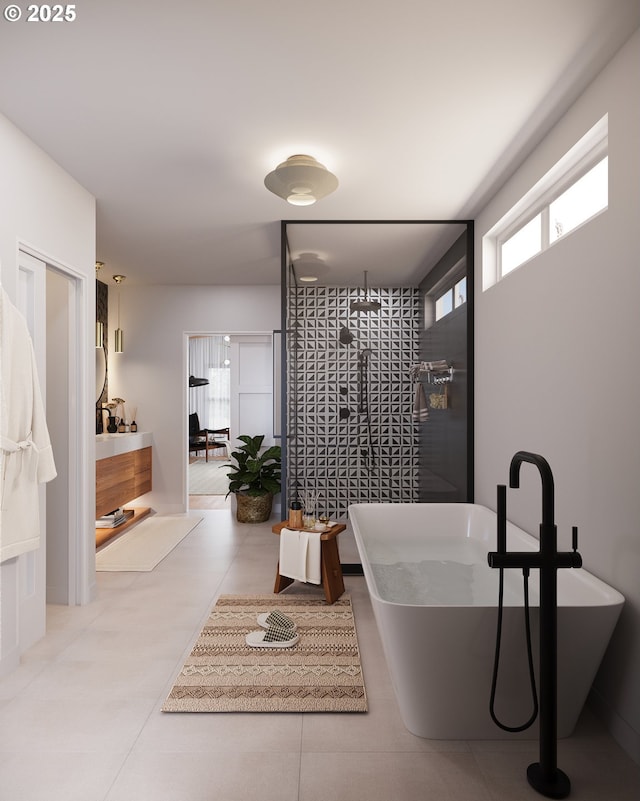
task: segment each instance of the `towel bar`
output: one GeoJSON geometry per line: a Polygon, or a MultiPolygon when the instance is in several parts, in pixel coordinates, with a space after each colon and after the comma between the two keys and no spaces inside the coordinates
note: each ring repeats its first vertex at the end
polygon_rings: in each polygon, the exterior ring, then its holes
{"type": "Polygon", "coordinates": [[[433,362],[420,362],[413,365],[410,369],[410,376],[413,381],[419,380],[421,376],[426,375],[428,383],[439,384],[449,383],[453,381],[454,369],[445,359],[433,362]]]}

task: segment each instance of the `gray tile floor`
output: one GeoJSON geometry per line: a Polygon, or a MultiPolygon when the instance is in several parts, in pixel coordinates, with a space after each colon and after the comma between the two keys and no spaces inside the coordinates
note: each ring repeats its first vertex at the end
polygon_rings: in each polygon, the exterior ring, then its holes
{"type": "MultiPolygon", "coordinates": [[[[167,714],[159,709],[219,593],[269,593],[273,590],[278,543],[269,525],[237,525],[229,510],[191,512],[204,519],[156,569],[149,573],[98,573],[98,599],[84,607],[49,607],[47,636],[26,653],[20,668],[0,682],[0,798],[14,801],[301,801],[516,801],[541,798],[525,781],[526,766],[537,759],[536,741],[429,741],[410,735],[399,717],[363,577],[345,577],[353,601],[370,709],[367,714],[167,714]]],[[[640,796],[640,771],[587,710],[572,737],[559,743],[559,765],[572,777],[572,798],[587,801],[637,801],[640,796]]],[[[358,560],[352,539],[347,531],[341,537],[342,562],[358,560]]]]}

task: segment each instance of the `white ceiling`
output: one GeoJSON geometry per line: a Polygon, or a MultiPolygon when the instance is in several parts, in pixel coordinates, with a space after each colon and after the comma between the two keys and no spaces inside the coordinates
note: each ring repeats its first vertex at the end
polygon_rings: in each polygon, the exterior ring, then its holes
{"type": "MultiPolygon", "coordinates": [[[[313,5],[296,0],[81,0],[75,22],[0,22],[0,110],[97,198],[97,259],[104,261],[103,280],[118,272],[135,284],[278,284],[280,277],[280,220],[444,220],[470,218],[640,23],[638,0],[449,0],[437,3],[430,0],[329,0],[313,5]],[[268,192],[263,184],[265,174],[294,152],[311,154],[339,176],[339,190],[313,206],[296,209],[268,192]]],[[[361,283],[347,275],[369,269],[375,279],[401,285],[430,257],[426,251],[443,240],[441,229],[385,226],[379,232],[368,226],[366,264],[347,250],[346,226],[290,226],[297,251],[324,254],[334,283],[361,283]]],[[[362,239],[356,249],[364,257],[362,239]]]]}

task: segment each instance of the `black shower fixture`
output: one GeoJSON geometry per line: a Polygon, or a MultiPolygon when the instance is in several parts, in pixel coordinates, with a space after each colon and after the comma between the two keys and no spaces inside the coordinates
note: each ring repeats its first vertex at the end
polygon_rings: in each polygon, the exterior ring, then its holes
{"type": "Polygon", "coordinates": [[[381,307],[381,302],[369,299],[368,295],[367,278],[367,271],[364,271],[364,282],[363,295],[362,299],[350,301],[350,312],[362,312],[366,313],[379,311],[381,307]]]}
{"type": "Polygon", "coordinates": [[[371,411],[369,401],[369,359],[373,352],[370,348],[366,347],[358,351],[358,412],[361,425],[359,434],[361,443],[360,454],[365,469],[370,475],[375,468],[377,464],[375,443],[374,445],[371,418],[371,411]]]}
{"type": "Polygon", "coordinates": [[[341,344],[349,345],[353,342],[354,336],[349,329],[345,325],[341,325],[339,337],[339,340],[341,344]]]}

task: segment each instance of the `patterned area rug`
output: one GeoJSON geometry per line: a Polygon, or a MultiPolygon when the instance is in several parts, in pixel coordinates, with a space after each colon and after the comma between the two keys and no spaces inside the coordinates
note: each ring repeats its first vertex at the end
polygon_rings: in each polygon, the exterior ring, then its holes
{"type": "Polygon", "coordinates": [[[367,703],[350,595],[345,594],[331,606],[315,596],[274,594],[249,596],[227,595],[220,596],[162,708],[166,712],[367,712],[367,703]],[[259,613],[278,610],[295,620],[300,638],[295,646],[282,649],[248,647],[245,642],[246,633],[260,629],[255,620],[259,613]]]}

